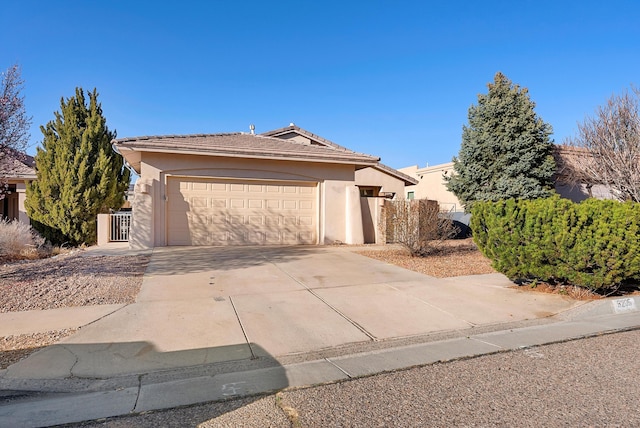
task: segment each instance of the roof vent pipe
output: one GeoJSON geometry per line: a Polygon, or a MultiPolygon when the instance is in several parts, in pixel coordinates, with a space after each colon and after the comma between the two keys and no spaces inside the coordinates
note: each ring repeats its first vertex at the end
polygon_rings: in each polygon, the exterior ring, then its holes
{"type": "Polygon", "coordinates": [[[249,127],[251,135],[254,135],[255,133],[255,126],[254,124],[250,124],[249,127]]]}

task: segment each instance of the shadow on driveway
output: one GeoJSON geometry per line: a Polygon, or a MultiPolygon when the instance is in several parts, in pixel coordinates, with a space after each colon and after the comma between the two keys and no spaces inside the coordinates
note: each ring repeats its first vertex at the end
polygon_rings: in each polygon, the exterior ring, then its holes
{"type": "Polygon", "coordinates": [[[187,273],[195,273],[213,270],[234,270],[301,259],[323,251],[323,249],[316,246],[292,246],[274,247],[252,246],[250,247],[156,247],[153,252],[153,256],[146,272],[147,275],[179,275],[187,273]]]}

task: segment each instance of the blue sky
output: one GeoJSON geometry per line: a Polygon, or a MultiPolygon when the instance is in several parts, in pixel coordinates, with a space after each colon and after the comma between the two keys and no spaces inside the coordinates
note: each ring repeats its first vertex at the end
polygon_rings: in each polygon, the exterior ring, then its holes
{"type": "Polygon", "coordinates": [[[27,113],[33,117],[29,153],[33,154],[42,137],[39,127],[53,118],[62,97],[73,96],[76,85],[89,90],[97,87],[108,125],[122,137],[153,135],[249,131],[252,122],[258,133],[287,126],[290,122],[353,150],[380,156],[383,162],[395,168],[447,162],[458,153],[469,106],[474,103],[498,70],[529,91],[539,115],[554,128],[553,138],[559,143],[576,132],[576,125],[614,94],[640,83],[640,2],[634,1],[419,1],[195,1],[44,1],[21,0],[4,3],[0,20],[0,67],[3,71],[16,62],[23,68],[27,113]]]}

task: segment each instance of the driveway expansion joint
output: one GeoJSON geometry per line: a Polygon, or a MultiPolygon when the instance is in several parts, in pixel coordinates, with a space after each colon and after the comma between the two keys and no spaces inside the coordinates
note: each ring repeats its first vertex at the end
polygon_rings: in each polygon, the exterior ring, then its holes
{"type": "Polygon", "coordinates": [[[253,350],[253,348],[250,341],[247,333],[236,307],[232,297],[228,296],[230,302],[234,311],[235,315],[243,334],[251,355],[251,360],[253,360],[257,359],[257,357],[253,350]]]}
{"type": "Polygon", "coordinates": [[[355,376],[353,376],[343,368],[328,358],[324,358],[325,361],[329,363],[335,367],[343,373],[350,379],[351,379],[355,376]]]}
{"type": "Polygon", "coordinates": [[[263,256],[267,262],[271,264],[286,275],[291,279],[300,285],[308,292],[327,306],[341,317],[351,324],[359,330],[368,337],[371,341],[377,342],[378,338],[354,320],[352,319],[332,305],[316,293],[313,289],[309,287],[304,283],[293,276],[276,264],[270,261],[265,257],[263,256]]]}
{"type": "Polygon", "coordinates": [[[131,305],[133,303],[128,303],[124,304],[120,307],[88,323],[83,326],[78,327],[80,328],[91,325],[99,321],[116,313],[131,305]]]}

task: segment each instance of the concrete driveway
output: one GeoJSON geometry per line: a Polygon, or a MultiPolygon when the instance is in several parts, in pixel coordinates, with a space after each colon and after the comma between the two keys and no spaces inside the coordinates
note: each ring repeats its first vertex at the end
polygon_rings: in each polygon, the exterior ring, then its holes
{"type": "Polygon", "coordinates": [[[558,296],[523,292],[510,288],[511,284],[504,276],[497,274],[441,279],[426,276],[359,255],[344,247],[165,247],[154,250],[136,303],[124,307],[84,327],[58,345],[46,348],[9,368],[4,377],[52,379],[75,377],[107,378],[115,376],[215,363],[240,361],[259,356],[269,356],[277,359],[346,345],[423,335],[435,332],[472,329],[476,327],[544,317],[564,311],[576,305],[575,301],[558,296]]]}

